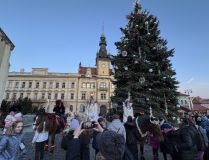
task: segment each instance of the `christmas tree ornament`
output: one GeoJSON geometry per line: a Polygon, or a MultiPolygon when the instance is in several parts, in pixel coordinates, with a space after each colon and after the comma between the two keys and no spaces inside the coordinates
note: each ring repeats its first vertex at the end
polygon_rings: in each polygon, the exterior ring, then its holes
{"type": "Polygon", "coordinates": [[[156,47],[153,47],[153,50],[156,50],[156,47]]]}
{"type": "Polygon", "coordinates": [[[150,88],[147,90],[151,91],[153,89],[150,88]]]}
{"type": "Polygon", "coordinates": [[[152,73],[153,71],[153,69],[149,69],[149,72],[152,73]]]}
{"type": "Polygon", "coordinates": [[[154,116],[153,115],[152,110],[151,104],[149,110],[150,108],[150,117],[154,116]]]}
{"type": "Polygon", "coordinates": [[[145,81],[145,78],[144,77],[140,77],[139,81],[142,85],[145,81]]]}
{"type": "Polygon", "coordinates": [[[125,66],[124,69],[127,70],[128,70],[128,67],[125,66]]]}
{"type": "Polygon", "coordinates": [[[115,65],[115,69],[118,69],[118,67],[119,66],[115,65]]]}
{"type": "Polygon", "coordinates": [[[162,48],[162,45],[161,44],[157,44],[157,48],[160,49],[162,48]]]}
{"type": "Polygon", "coordinates": [[[127,51],[122,51],[122,56],[125,57],[127,56],[127,51]]]}
{"type": "Polygon", "coordinates": [[[139,58],[141,59],[142,55],[141,53],[141,49],[142,48],[138,47],[139,58]]]}
{"type": "Polygon", "coordinates": [[[134,62],[134,64],[138,64],[139,63],[136,59],[134,62]]]}

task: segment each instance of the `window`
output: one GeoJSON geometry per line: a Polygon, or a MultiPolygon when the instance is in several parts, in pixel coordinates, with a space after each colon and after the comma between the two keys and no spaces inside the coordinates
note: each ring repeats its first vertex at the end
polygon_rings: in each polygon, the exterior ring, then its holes
{"type": "Polygon", "coordinates": [[[49,85],[50,90],[53,86],[53,82],[50,82],[49,85]]]}
{"type": "Polygon", "coordinates": [[[73,105],[70,105],[69,111],[73,112],[73,105]]]}
{"type": "Polygon", "coordinates": [[[45,93],[42,93],[42,95],[41,99],[45,99],[45,93]]]}
{"type": "Polygon", "coordinates": [[[56,88],[59,88],[59,83],[56,83],[56,88]]]}
{"type": "Polygon", "coordinates": [[[22,86],[20,87],[25,88],[25,82],[22,82],[22,86]]]}
{"type": "Polygon", "coordinates": [[[87,83],[87,88],[90,88],[90,83],[87,83]]]}
{"type": "Polygon", "coordinates": [[[82,83],[82,88],[86,88],[86,83],[82,83]]]}
{"type": "Polygon", "coordinates": [[[43,82],[43,87],[45,90],[47,83],[47,82],[43,82]]]}
{"type": "Polygon", "coordinates": [[[22,100],[23,96],[23,93],[20,93],[20,97],[22,100]]]}
{"type": "Polygon", "coordinates": [[[82,93],[81,99],[84,100],[86,99],[86,94],[84,93],[82,93]]]}
{"type": "Polygon", "coordinates": [[[95,83],[91,83],[91,88],[95,88],[95,83]]]}
{"type": "Polygon", "coordinates": [[[19,86],[19,82],[15,82],[15,88],[18,88],[19,86]]]}
{"type": "Polygon", "coordinates": [[[100,88],[106,88],[106,83],[105,82],[101,82],[100,84],[100,88]]]}
{"type": "Polygon", "coordinates": [[[29,82],[29,88],[32,88],[32,82],[29,82]]]}
{"type": "Polygon", "coordinates": [[[74,93],[71,93],[71,95],[70,99],[74,99],[74,93]]]}
{"type": "Polygon", "coordinates": [[[182,99],[181,101],[181,105],[183,105],[184,104],[182,99]]]}
{"type": "Polygon", "coordinates": [[[56,101],[58,98],[58,93],[55,93],[54,98],[56,101]]]}
{"type": "Polygon", "coordinates": [[[106,93],[102,93],[101,95],[101,99],[104,100],[106,99],[106,93]]]}
{"type": "Polygon", "coordinates": [[[39,88],[39,82],[36,82],[36,88],[39,88]]]}
{"type": "Polygon", "coordinates": [[[9,81],[8,86],[8,88],[11,88],[12,86],[12,81],[9,81]]]}
{"type": "Polygon", "coordinates": [[[48,93],[48,98],[50,101],[51,97],[51,93],[48,93]]]}
{"type": "Polygon", "coordinates": [[[62,88],[65,88],[65,83],[63,81],[62,86],[62,88]]]}
{"type": "Polygon", "coordinates": [[[188,104],[186,100],[185,101],[186,106],[188,104]]]}
{"type": "Polygon", "coordinates": [[[6,99],[7,101],[10,97],[10,93],[6,93],[6,99]]]}
{"type": "Polygon", "coordinates": [[[38,97],[38,93],[34,93],[34,98],[36,101],[38,97]]]}
{"type": "Polygon", "coordinates": [[[17,94],[18,93],[13,93],[12,99],[15,100],[16,100],[17,94]]]}
{"type": "Polygon", "coordinates": [[[64,100],[65,96],[64,98],[64,93],[61,93],[61,99],[64,100]]]}
{"type": "Polygon", "coordinates": [[[75,83],[73,82],[72,81],[71,88],[75,88],[75,83]]]}

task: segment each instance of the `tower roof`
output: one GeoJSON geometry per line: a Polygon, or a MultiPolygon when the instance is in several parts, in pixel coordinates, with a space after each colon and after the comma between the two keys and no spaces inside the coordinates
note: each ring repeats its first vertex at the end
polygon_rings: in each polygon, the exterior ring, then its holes
{"type": "Polygon", "coordinates": [[[106,42],[106,38],[104,34],[102,34],[100,38],[99,46],[100,46],[99,52],[97,54],[97,59],[100,58],[104,59],[108,59],[107,48],[106,50],[107,43],[106,42]]]}

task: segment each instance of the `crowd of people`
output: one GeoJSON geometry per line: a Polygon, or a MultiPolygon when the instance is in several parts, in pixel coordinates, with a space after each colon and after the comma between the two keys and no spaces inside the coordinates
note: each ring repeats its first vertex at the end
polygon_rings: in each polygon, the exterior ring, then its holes
{"type": "MultiPolygon", "coordinates": [[[[122,121],[121,116],[115,113],[110,116],[100,115],[96,121],[88,123],[81,118],[78,114],[65,114],[65,106],[61,103],[56,103],[54,110],[55,114],[60,117],[60,121],[66,119],[66,115],[70,117],[66,124],[64,124],[66,128],[63,132],[63,137],[60,143],[61,146],[66,152],[65,160],[90,160],[90,144],[95,152],[95,160],[131,160],[146,159],[143,155],[143,143],[140,147],[140,153],[139,155],[138,147],[140,140],[142,130],[138,129],[140,124],[137,124],[136,117],[129,116],[125,123],[122,121]]],[[[165,140],[160,141],[152,131],[146,132],[145,140],[151,146],[154,160],[158,160],[161,151],[164,159],[164,160],[168,159],[168,154],[174,160],[208,160],[209,158],[208,138],[209,134],[209,120],[206,115],[196,114],[188,114],[181,118],[180,124],[174,128],[169,122],[159,117],[158,125],[165,140]]],[[[23,136],[22,132],[23,128],[22,116],[19,110],[13,108],[5,119],[5,126],[2,138],[0,140],[0,160],[4,160],[8,159],[15,160],[23,160],[27,149],[23,141],[23,136]]],[[[41,121],[36,122],[34,129],[34,136],[32,140],[32,144],[35,150],[35,160],[44,160],[44,146],[49,137],[49,126],[43,118],[41,121]]],[[[141,111],[137,116],[142,117],[147,116],[141,111]]]]}

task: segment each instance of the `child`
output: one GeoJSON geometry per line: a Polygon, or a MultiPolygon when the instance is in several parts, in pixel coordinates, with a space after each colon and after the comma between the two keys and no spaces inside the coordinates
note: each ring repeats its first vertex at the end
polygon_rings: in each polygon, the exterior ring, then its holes
{"type": "Polygon", "coordinates": [[[46,125],[46,121],[43,121],[39,122],[35,122],[38,124],[35,129],[35,134],[33,138],[32,143],[33,147],[35,144],[35,160],[43,160],[44,158],[44,149],[45,141],[48,140],[49,132],[49,128],[47,124],[46,125]]]}
{"type": "Polygon", "coordinates": [[[152,148],[153,152],[154,160],[158,160],[158,150],[160,145],[158,140],[153,136],[153,134],[148,135],[150,136],[150,144],[152,148]]]}
{"type": "Polygon", "coordinates": [[[11,111],[6,117],[4,121],[5,122],[4,131],[3,129],[3,134],[5,134],[6,130],[10,128],[16,120],[15,116],[14,118],[15,112],[11,111]]]}
{"type": "Polygon", "coordinates": [[[22,132],[23,128],[23,122],[19,121],[17,121],[13,123],[10,128],[9,127],[3,136],[0,142],[0,160],[23,160],[25,157],[25,146],[23,142],[23,136],[22,132]]]}

